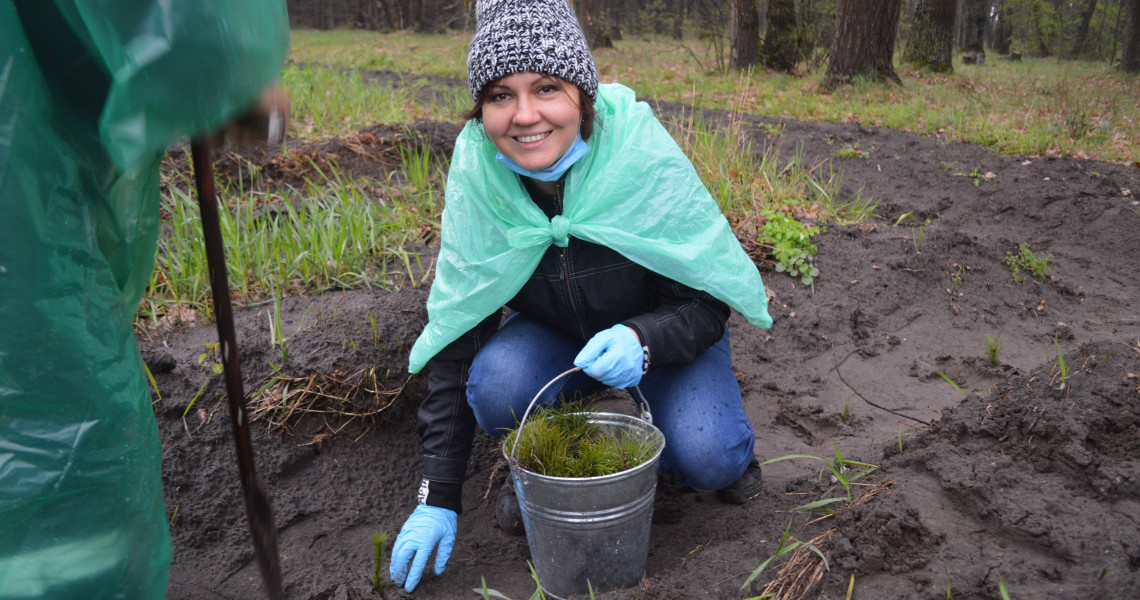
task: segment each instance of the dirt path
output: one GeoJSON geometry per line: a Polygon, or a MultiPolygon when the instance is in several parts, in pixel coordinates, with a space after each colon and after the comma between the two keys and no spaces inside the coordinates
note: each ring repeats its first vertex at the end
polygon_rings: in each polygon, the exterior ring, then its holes
{"type": "MultiPolygon", "coordinates": [[[[604,598],[747,598],[758,594],[784,564],[779,560],[746,591],[740,589],[747,575],[773,553],[786,525],[799,540],[816,538],[830,565],[809,597],[844,597],[853,576],[856,598],[947,598],[997,598],[1000,576],[1014,598],[1140,598],[1140,282],[1140,169],[1073,159],[999,156],[980,148],[851,124],[786,122],[780,139],[768,139],[759,119],[749,119],[759,149],[775,142],[788,154],[800,144],[809,162],[831,160],[838,146],[856,142],[871,153],[867,159],[835,160],[848,195],[860,187],[879,202],[875,227],[831,227],[818,239],[820,276],[813,290],[766,269],[775,325],[770,331],[751,328],[736,314],[730,322],[734,360],[763,459],[798,453],[849,458],[882,466],[869,480],[876,493],[832,517],[806,525],[806,514],[786,512],[821,496],[818,461],[785,461],[765,467],[766,493],[743,507],[721,506],[709,492],[684,492],[673,498],[677,521],[654,525],[645,587],[608,594],[604,598]],[[1053,257],[1043,280],[1015,283],[1004,260],[1022,244],[1053,257]],[[983,337],[1000,334],[1003,346],[996,366],[987,361],[983,337]],[[1058,349],[1069,377],[1059,389],[1058,349]],[[937,372],[954,379],[966,398],[937,372]],[[906,212],[918,217],[892,226],[906,212]]],[[[380,596],[370,591],[372,533],[397,531],[413,506],[420,460],[413,413],[424,392],[423,378],[405,379],[406,353],[425,320],[426,283],[397,292],[357,291],[286,300],[284,311],[293,417],[271,431],[257,427],[258,468],[274,500],[288,597],[304,599],[404,598],[390,583],[380,596]],[[350,398],[345,407],[296,394],[319,386],[350,398]],[[348,419],[305,407],[368,415],[348,419]]],[[[219,402],[222,385],[198,359],[215,337],[212,327],[199,327],[139,337],[162,396],[156,407],[164,444],[164,475],[175,551],[169,598],[261,598],[241,505],[227,419],[219,402]]],[[[513,599],[530,597],[526,539],[510,538],[494,526],[494,497],[503,474],[495,445],[481,435],[466,485],[459,541],[444,576],[425,576],[416,599],[473,598],[481,580],[513,599]]],[[[270,344],[267,306],[239,310],[238,325],[247,390],[269,379],[282,351],[270,344]]],[[[326,142],[358,157],[363,171],[382,168],[385,142],[361,145],[326,142]]],[[[456,127],[423,123],[415,128],[437,151],[448,154],[456,127]]],[[[664,104],[658,111],[675,114],[683,108],[664,104]]]]}

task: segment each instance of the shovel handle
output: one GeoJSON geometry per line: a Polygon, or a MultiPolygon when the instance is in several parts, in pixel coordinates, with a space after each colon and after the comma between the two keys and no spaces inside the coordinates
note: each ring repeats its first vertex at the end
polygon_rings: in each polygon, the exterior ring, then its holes
{"type": "Polygon", "coordinates": [[[231,419],[233,424],[240,479],[255,552],[268,597],[272,600],[284,600],[274,521],[268,497],[256,475],[237,346],[215,190],[210,149],[207,140],[198,139],[191,143],[195,181],[198,194],[209,273],[231,419]]]}

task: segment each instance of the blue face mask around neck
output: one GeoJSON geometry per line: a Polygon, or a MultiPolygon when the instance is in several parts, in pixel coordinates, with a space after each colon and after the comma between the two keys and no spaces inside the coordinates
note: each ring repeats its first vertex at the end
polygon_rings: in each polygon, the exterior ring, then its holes
{"type": "Polygon", "coordinates": [[[549,167],[537,170],[527,170],[500,152],[496,156],[497,160],[519,175],[546,182],[557,180],[578,160],[588,151],[589,147],[579,133],[570,147],[559,160],[549,167]]]}

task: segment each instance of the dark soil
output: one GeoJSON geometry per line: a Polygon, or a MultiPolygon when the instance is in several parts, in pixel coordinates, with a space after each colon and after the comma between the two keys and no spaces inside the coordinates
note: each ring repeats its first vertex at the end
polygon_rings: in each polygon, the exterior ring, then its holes
{"type": "MultiPolygon", "coordinates": [[[[879,201],[876,220],[866,226],[830,227],[817,239],[819,276],[813,289],[764,267],[775,326],[757,330],[735,315],[730,322],[735,363],[762,459],[794,454],[849,458],[881,466],[832,517],[813,521],[791,509],[817,499],[832,485],[816,460],[786,460],[765,467],[766,492],[743,506],[723,505],[709,492],[672,490],[651,538],[646,577],[641,587],[598,596],[613,599],[747,598],[760,594],[792,555],[775,560],[746,591],[740,588],[749,574],[775,551],[784,527],[828,556],[829,569],[804,597],[844,598],[853,578],[856,598],[997,598],[1002,580],[1013,598],[1140,598],[1140,261],[1140,171],[1124,166],[1066,158],[1000,156],[981,148],[865,126],[787,121],[779,139],[765,133],[774,119],[747,119],[760,150],[768,143],[843,171],[845,196],[859,190],[879,201]],[[1015,283],[1004,260],[1022,244],[1053,257],[1043,279],[1015,283]],[[985,334],[999,334],[1004,344],[995,365],[986,360],[985,334]],[[857,142],[869,159],[834,159],[837,148],[857,142]]],[[[286,377],[253,402],[257,468],[274,505],[287,596],[299,599],[405,598],[389,581],[379,594],[372,591],[372,533],[396,534],[414,506],[421,459],[413,415],[425,389],[425,377],[407,377],[406,354],[426,319],[427,280],[419,278],[395,292],[359,290],[287,299],[283,307],[288,357],[270,343],[270,305],[241,309],[236,315],[246,391],[254,392],[273,377],[286,377]]],[[[140,333],[141,350],[162,394],[156,405],[164,449],[164,478],[174,546],[170,599],[264,598],[247,529],[220,378],[209,371],[212,325],[140,333]]],[[[510,538],[494,525],[495,502],[504,471],[496,445],[480,434],[468,474],[458,542],[444,576],[427,574],[413,596],[426,599],[474,598],[481,581],[513,599],[528,598],[534,590],[525,538],[510,538]]],[[[378,125],[348,138],[288,146],[287,154],[226,155],[218,170],[239,178],[237,164],[253,164],[270,185],[298,185],[309,171],[303,157],[335,156],[347,173],[382,178],[397,164],[399,144],[428,144],[436,156],[449,155],[458,126],[420,122],[408,127],[378,125]]],[[[633,404],[612,393],[602,401],[624,412],[633,404]]],[[[809,553],[797,559],[809,577],[819,560],[809,553]]],[[[661,104],[659,112],[676,115],[685,108],[661,104]]]]}

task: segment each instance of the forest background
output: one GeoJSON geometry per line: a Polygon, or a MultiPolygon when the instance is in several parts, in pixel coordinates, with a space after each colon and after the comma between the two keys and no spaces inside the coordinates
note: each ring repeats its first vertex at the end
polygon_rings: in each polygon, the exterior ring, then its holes
{"type": "MultiPolygon", "coordinates": [[[[843,22],[879,23],[897,27],[899,47],[914,49],[936,39],[935,45],[953,44],[964,52],[984,52],[984,47],[999,55],[1014,53],[1027,56],[1103,61],[1133,73],[1140,70],[1137,0],[869,0],[856,3],[849,0],[577,0],[573,2],[593,48],[608,47],[627,36],[667,35],[679,41],[692,36],[718,45],[713,66],[747,67],[756,63],[783,70],[817,66],[827,61],[837,31],[849,26],[843,22]]],[[[441,33],[449,29],[473,30],[475,0],[288,0],[292,27],[321,29],[354,28],[381,31],[414,29],[422,33],[441,33]]]]}
{"type": "MultiPolygon", "coordinates": [[[[1128,163],[1140,161],[1140,123],[1135,119],[1134,72],[1140,72],[1140,0],[830,0],[577,0],[573,2],[593,47],[603,81],[620,81],[647,98],[760,115],[881,126],[989,147],[1001,153],[1072,156],[1128,163]]],[[[388,71],[466,79],[463,56],[474,24],[474,0],[289,0],[294,46],[286,78],[309,66],[388,71]]],[[[467,101],[459,95],[451,103],[451,114],[401,114],[397,121],[420,117],[456,122],[467,101]]],[[[368,123],[350,118],[352,126],[323,134],[349,133],[368,123]]],[[[316,133],[311,122],[292,132],[304,138],[316,133]]],[[[305,86],[294,80],[290,92],[304,94],[305,86]]]]}

